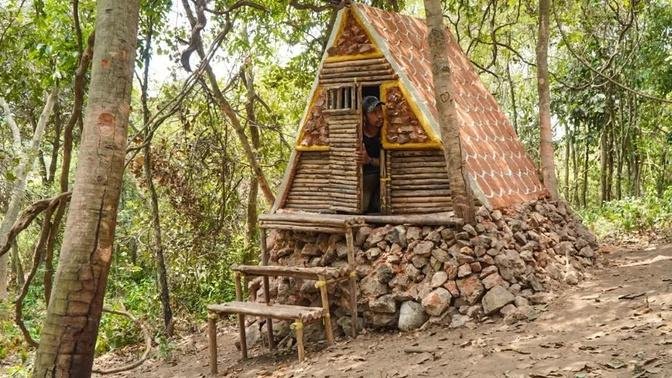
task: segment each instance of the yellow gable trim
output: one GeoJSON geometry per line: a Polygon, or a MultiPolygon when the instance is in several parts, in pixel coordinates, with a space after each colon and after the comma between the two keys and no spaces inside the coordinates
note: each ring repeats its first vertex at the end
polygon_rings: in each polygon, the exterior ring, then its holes
{"type": "Polygon", "coordinates": [[[407,143],[403,144],[397,143],[391,143],[387,141],[388,118],[384,116],[383,133],[383,137],[381,141],[384,149],[431,149],[442,148],[441,139],[430,126],[427,116],[421,111],[417,104],[401,82],[399,80],[383,82],[380,87],[381,95],[381,101],[385,102],[388,90],[393,87],[399,87],[404,97],[405,98],[414,114],[418,119],[425,133],[429,139],[427,142],[421,143],[407,143]]]}
{"type": "MultiPolygon", "coordinates": [[[[300,127],[299,134],[296,140],[295,145],[295,150],[300,151],[329,151],[329,145],[322,145],[304,146],[300,144],[303,140],[305,132],[305,125],[308,120],[306,116],[303,123],[300,127]]],[[[307,109],[307,116],[312,110],[316,99],[322,94],[323,88],[318,86],[314,92],[310,102],[307,109]]]]}

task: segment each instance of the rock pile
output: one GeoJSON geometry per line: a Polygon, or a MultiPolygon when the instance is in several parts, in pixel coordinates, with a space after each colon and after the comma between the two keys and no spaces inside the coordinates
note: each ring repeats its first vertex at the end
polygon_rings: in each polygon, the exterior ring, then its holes
{"type": "MultiPolygon", "coordinates": [[[[597,243],[595,238],[562,202],[540,200],[508,211],[478,209],[476,225],[458,227],[400,226],[364,227],[358,229],[355,237],[357,272],[359,283],[358,307],[366,328],[396,328],[406,331],[421,327],[426,321],[453,327],[464,325],[466,321],[498,316],[513,321],[527,317],[530,305],[547,302],[549,293],[566,284],[576,284],[582,277],[585,270],[595,264],[597,243]]],[[[346,246],[342,236],[284,231],[271,233],[268,240],[273,264],[304,266],[346,266],[346,246]]],[[[271,294],[278,302],[319,306],[319,295],[312,281],[285,278],[273,280],[271,294]]],[[[349,327],[349,306],[347,292],[333,286],[330,293],[332,311],[342,329],[349,327]]],[[[263,294],[258,281],[252,281],[252,297],[261,298],[263,294]]]]}

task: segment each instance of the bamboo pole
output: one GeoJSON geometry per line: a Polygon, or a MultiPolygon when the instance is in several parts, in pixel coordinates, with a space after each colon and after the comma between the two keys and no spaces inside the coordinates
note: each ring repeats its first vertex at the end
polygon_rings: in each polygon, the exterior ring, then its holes
{"type": "Polygon", "coordinates": [[[297,349],[299,362],[303,362],[305,355],[303,335],[303,323],[301,319],[297,319],[293,324],[293,329],[294,329],[297,342],[297,349]]]}
{"type": "Polygon", "coordinates": [[[332,330],[329,301],[327,290],[327,280],[322,274],[317,277],[319,278],[315,285],[319,288],[320,292],[322,305],[323,309],[323,318],[324,322],[325,334],[327,341],[328,345],[333,345],[334,341],[333,328],[332,330]]]}

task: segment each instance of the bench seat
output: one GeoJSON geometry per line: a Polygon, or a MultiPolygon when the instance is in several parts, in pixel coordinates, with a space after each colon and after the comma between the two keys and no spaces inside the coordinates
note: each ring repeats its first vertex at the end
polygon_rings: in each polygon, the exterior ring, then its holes
{"type": "Polygon", "coordinates": [[[323,314],[323,307],[309,307],[293,305],[277,304],[270,304],[254,302],[249,302],[233,301],[220,304],[212,304],[207,306],[208,311],[223,314],[242,314],[254,316],[269,317],[286,320],[295,320],[299,319],[308,322],[321,319],[323,314]]]}

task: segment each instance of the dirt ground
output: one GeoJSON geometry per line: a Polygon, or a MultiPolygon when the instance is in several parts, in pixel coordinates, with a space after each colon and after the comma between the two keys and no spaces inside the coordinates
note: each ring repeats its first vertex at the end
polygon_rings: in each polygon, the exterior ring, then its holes
{"type": "MultiPolygon", "coordinates": [[[[241,361],[239,352],[233,345],[238,336],[233,325],[223,328],[219,336],[219,376],[244,377],[486,377],[672,377],[672,245],[630,252],[620,251],[606,256],[603,269],[595,270],[588,279],[558,295],[547,304],[538,306],[536,319],[510,325],[498,320],[452,329],[436,327],[410,333],[367,333],[354,340],[344,339],[329,348],[313,344],[308,345],[307,362],[297,363],[295,351],[269,352],[262,348],[251,349],[251,359],[241,361]]],[[[158,359],[149,361],[135,370],[116,375],[120,377],[209,377],[207,338],[205,333],[198,333],[178,341],[171,360],[158,359]]],[[[109,366],[120,362],[118,356],[105,356],[97,362],[109,366]]]]}

